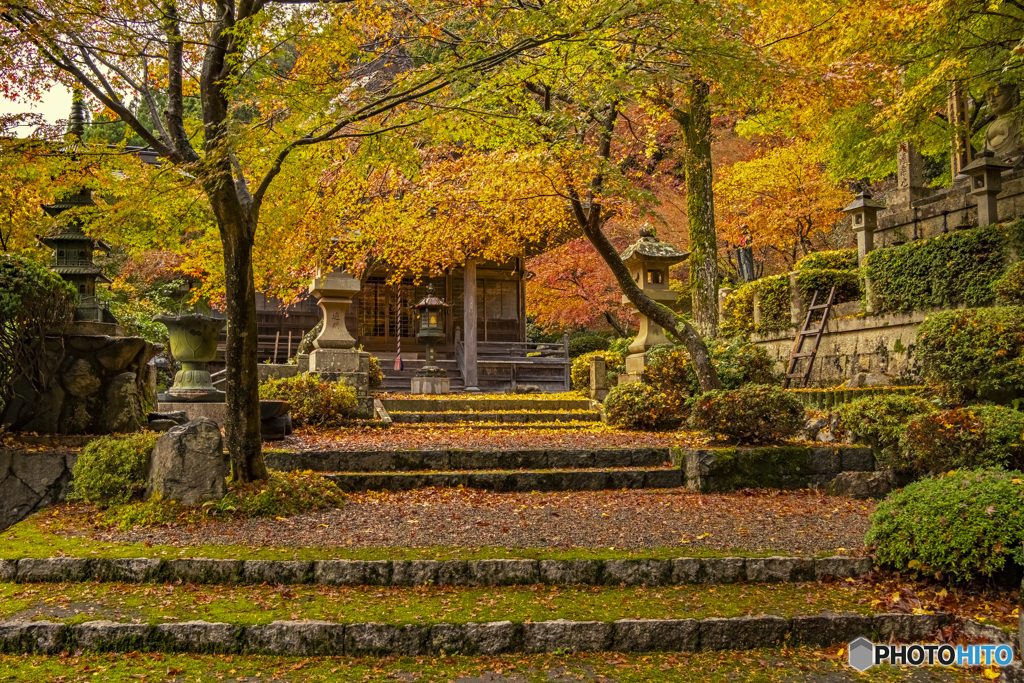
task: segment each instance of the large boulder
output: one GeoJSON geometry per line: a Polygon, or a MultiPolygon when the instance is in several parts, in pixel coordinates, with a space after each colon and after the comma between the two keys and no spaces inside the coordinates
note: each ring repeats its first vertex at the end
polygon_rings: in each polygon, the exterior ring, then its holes
{"type": "Polygon", "coordinates": [[[862,499],[881,499],[897,488],[898,484],[894,473],[890,470],[876,472],[866,471],[852,471],[842,472],[827,486],[827,493],[831,495],[862,499]]]}
{"type": "Polygon", "coordinates": [[[223,498],[227,491],[226,478],[230,471],[229,460],[223,449],[222,439],[219,426],[213,420],[200,417],[185,424],[171,428],[158,439],[151,458],[147,496],[158,493],[165,498],[187,504],[192,504],[205,500],[223,498]]]}

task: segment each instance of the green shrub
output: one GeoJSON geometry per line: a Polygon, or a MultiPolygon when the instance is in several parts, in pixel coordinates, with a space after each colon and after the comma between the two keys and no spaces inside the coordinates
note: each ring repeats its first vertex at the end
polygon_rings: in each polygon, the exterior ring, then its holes
{"type": "MultiPolygon", "coordinates": [[[[35,391],[41,391],[47,383],[44,360],[46,353],[42,340],[46,334],[71,321],[77,296],[73,286],[44,266],[21,256],[4,253],[0,255],[0,410],[11,397],[18,383],[25,380],[35,391]]],[[[15,416],[10,416],[15,428],[20,426],[15,416]]],[[[25,421],[30,420],[33,414],[26,416],[25,421]]]]}
{"type": "Polygon", "coordinates": [[[803,422],[804,407],[794,395],[775,386],[755,385],[746,385],[734,390],[721,390],[704,393],[692,402],[689,422],[692,427],[721,437],[730,443],[755,445],[778,442],[796,434],[803,422]]]}
{"type": "Polygon", "coordinates": [[[994,225],[955,231],[932,238],[872,251],[865,260],[865,273],[872,281],[872,304],[876,312],[908,312],[932,307],[977,306],[991,305],[995,300],[994,284],[1008,270],[1010,249],[1021,242],[1024,221],[1009,225],[994,225]]]}
{"type": "Polygon", "coordinates": [[[1002,278],[995,283],[994,288],[998,301],[1003,304],[1019,306],[1024,305],[1024,261],[1021,261],[1010,268],[1002,278]]]}
{"type": "MultiPolygon", "coordinates": [[[[753,344],[741,337],[725,340],[714,340],[707,342],[711,359],[724,389],[735,389],[745,384],[772,384],[777,381],[772,360],[766,350],[753,344]]],[[[665,395],[672,412],[682,418],[686,412],[686,403],[691,397],[700,393],[700,386],[687,351],[682,347],[662,346],[651,350],[648,354],[648,363],[644,373],[643,380],[665,395]]]]}
{"type": "Polygon", "coordinates": [[[293,377],[268,380],[260,385],[260,399],[265,400],[284,400],[289,402],[293,422],[296,427],[307,426],[335,426],[343,421],[354,417],[357,409],[357,395],[355,389],[343,382],[329,382],[307,372],[293,377]]]}
{"type": "Polygon", "coordinates": [[[932,403],[920,397],[901,394],[880,394],[857,399],[841,405],[837,409],[843,430],[854,436],[859,443],[865,443],[873,447],[879,464],[884,467],[891,467],[900,460],[900,439],[908,423],[916,416],[934,412],[936,409],[932,403]]]}
{"type": "Polygon", "coordinates": [[[1023,564],[1022,547],[1024,540],[1024,473],[1017,471],[987,470],[961,470],[913,483],[887,497],[876,509],[866,541],[875,545],[875,559],[903,571],[914,570],[945,575],[955,581],[966,581],[991,576],[1005,568],[1008,563],[1023,564]]]}
{"type": "Polygon", "coordinates": [[[918,331],[914,355],[921,365],[922,376],[930,383],[937,385],[952,402],[961,403],[973,398],[1007,390],[1018,390],[1024,386],[1024,307],[1000,307],[996,308],[951,310],[931,315],[922,323],[918,331]]]}
{"type": "Polygon", "coordinates": [[[624,429],[653,430],[665,429],[679,422],[667,409],[665,397],[647,384],[635,382],[616,386],[611,388],[604,404],[606,415],[610,424],[624,429]]]}
{"type": "Polygon", "coordinates": [[[636,336],[630,337],[621,337],[610,340],[608,350],[624,358],[630,354],[629,347],[635,340],[636,336]]]}
{"type": "Polygon", "coordinates": [[[571,389],[589,394],[590,384],[590,359],[595,356],[605,358],[609,374],[618,374],[624,370],[624,357],[612,351],[596,351],[584,354],[572,360],[570,370],[571,389]]]}
{"type": "Polygon", "coordinates": [[[606,350],[609,348],[610,342],[608,338],[600,334],[587,332],[588,333],[582,333],[570,338],[569,343],[569,356],[574,359],[586,353],[597,351],[606,350]]]}
{"type": "Polygon", "coordinates": [[[73,491],[70,498],[105,507],[124,504],[143,493],[146,489],[150,460],[158,435],[149,431],[130,434],[102,436],[90,442],[81,452],[73,468],[73,491]]]}
{"type": "Polygon", "coordinates": [[[748,336],[755,331],[753,319],[753,305],[756,289],[755,282],[741,285],[728,294],[724,303],[724,316],[720,326],[720,333],[725,337],[748,336]]]}
{"type": "Polygon", "coordinates": [[[855,248],[846,249],[812,252],[797,261],[794,266],[794,270],[798,271],[811,270],[829,270],[850,271],[858,269],[858,254],[855,248]]]}
{"type": "Polygon", "coordinates": [[[998,406],[978,406],[966,408],[959,408],[918,416],[907,424],[901,439],[901,452],[900,467],[918,473],[938,473],[953,469],[995,467],[1017,469],[1024,468],[1024,414],[1014,409],[998,406]]]}
{"type": "Polygon", "coordinates": [[[376,356],[370,355],[369,358],[369,388],[372,390],[378,390],[383,388],[385,378],[379,360],[376,356]]]}
{"type": "Polygon", "coordinates": [[[282,518],[323,509],[338,508],[344,504],[345,496],[335,484],[321,474],[312,472],[282,472],[272,471],[268,480],[244,484],[229,483],[228,495],[218,501],[208,501],[199,505],[187,506],[155,496],[146,501],[110,508],[98,517],[97,522],[101,528],[114,528],[125,530],[140,526],[155,526],[169,524],[187,525],[215,519],[282,518]]]}
{"type": "Polygon", "coordinates": [[[834,303],[841,303],[859,300],[862,295],[862,281],[858,271],[823,269],[808,269],[797,273],[797,284],[805,309],[810,306],[815,292],[818,291],[817,305],[826,303],[830,289],[834,286],[836,290],[834,303]]]}

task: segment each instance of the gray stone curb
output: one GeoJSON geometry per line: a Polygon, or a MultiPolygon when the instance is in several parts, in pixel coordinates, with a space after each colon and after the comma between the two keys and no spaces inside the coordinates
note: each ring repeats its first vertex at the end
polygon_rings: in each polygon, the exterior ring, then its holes
{"type": "Polygon", "coordinates": [[[404,491],[425,488],[451,488],[462,487],[501,492],[560,491],[592,491],[627,489],[682,488],[685,484],[684,474],[680,469],[651,468],[601,471],[587,470],[533,471],[480,471],[460,473],[435,472],[429,473],[340,473],[323,475],[333,482],[344,492],[351,493],[371,490],[404,491]]]}
{"type": "Polygon", "coordinates": [[[450,653],[480,654],[617,651],[622,652],[724,650],[774,647],[792,641],[826,647],[872,634],[880,642],[895,632],[897,641],[923,641],[947,621],[946,615],[881,614],[872,616],[845,614],[823,614],[786,619],[778,616],[745,616],[732,618],[682,619],[626,619],[613,622],[560,620],[519,623],[508,622],[420,625],[394,625],[370,622],[347,624],[311,620],[277,621],[267,625],[245,626],[197,621],[153,625],[94,621],[68,625],[44,621],[0,621],[0,654],[52,654],[77,651],[112,652],[149,651],[212,654],[246,653],[297,656],[351,655],[420,655],[450,653]]]}
{"type": "Polygon", "coordinates": [[[199,584],[305,584],[351,586],[416,586],[423,585],[478,586],[528,585],[539,583],[566,585],[661,585],[791,582],[811,581],[827,577],[854,578],[871,572],[871,558],[833,557],[818,559],[783,557],[753,558],[710,558],[567,560],[495,559],[473,560],[418,560],[372,561],[350,560],[299,561],[285,560],[176,559],[136,558],[100,559],[58,557],[36,559],[0,560],[0,580],[26,583],[107,581],[126,582],[177,582],[199,584]]]}

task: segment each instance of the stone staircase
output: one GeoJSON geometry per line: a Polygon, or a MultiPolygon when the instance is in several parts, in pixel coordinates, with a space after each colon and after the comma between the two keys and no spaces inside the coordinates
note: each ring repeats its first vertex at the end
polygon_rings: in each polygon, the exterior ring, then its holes
{"type": "MultiPolygon", "coordinates": [[[[376,354],[379,359],[381,369],[384,375],[384,381],[383,390],[387,392],[409,392],[411,387],[411,381],[416,372],[423,367],[425,360],[418,358],[407,358],[403,356],[403,369],[395,371],[394,366],[394,354],[376,354]]],[[[465,387],[462,374],[455,359],[437,358],[437,365],[444,369],[449,379],[451,392],[462,393],[465,387]]]]}
{"type": "Polygon", "coordinates": [[[446,425],[473,426],[481,428],[534,428],[551,429],[576,428],[595,425],[600,422],[600,414],[587,399],[558,399],[530,398],[525,395],[523,399],[511,398],[487,398],[385,399],[381,402],[395,424],[435,427],[446,425]]]}

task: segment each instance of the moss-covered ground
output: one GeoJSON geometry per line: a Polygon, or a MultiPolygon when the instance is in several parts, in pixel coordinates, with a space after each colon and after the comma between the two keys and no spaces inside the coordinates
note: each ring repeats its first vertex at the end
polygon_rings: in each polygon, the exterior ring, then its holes
{"type": "Polygon", "coordinates": [[[276,620],[315,619],[346,623],[373,621],[400,624],[458,623],[508,620],[519,622],[557,619],[613,621],[624,618],[696,618],[770,614],[782,616],[826,612],[871,612],[874,593],[870,585],[856,586],[852,582],[835,584],[734,584],[714,586],[616,587],[571,587],[542,585],[492,588],[416,587],[249,586],[91,583],[57,584],[0,584],[0,619],[44,618],[59,621],[81,621],[95,619],[157,623],[198,619],[245,625],[269,623],[276,620]]]}
{"type": "Polygon", "coordinates": [[[879,667],[860,674],[846,666],[846,653],[839,647],[824,651],[808,648],[712,653],[675,653],[628,655],[613,653],[490,657],[402,658],[375,659],[252,657],[198,655],[122,654],[55,657],[35,656],[0,656],[0,682],[34,683],[100,681],[123,683],[139,681],[223,681],[227,683],[265,681],[306,682],[331,681],[487,681],[498,683],[593,681],[628,683],[659,681],[678,683],[747,683],[771,681],[798,681],[880,683],[903,681],[913,683],[990,681],[982,669],[899,668],[879,667]]]}

